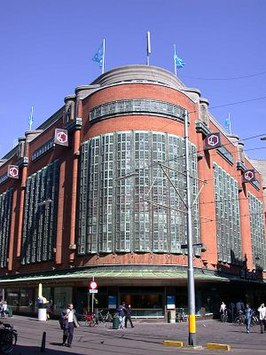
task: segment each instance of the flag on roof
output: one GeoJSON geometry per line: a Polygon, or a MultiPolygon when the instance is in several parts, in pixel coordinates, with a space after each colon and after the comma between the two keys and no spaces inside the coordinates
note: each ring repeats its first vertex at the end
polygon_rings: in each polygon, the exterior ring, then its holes
{"type": "Polygon", "coordinates": [[[230,112],[225,120],[225,126],[224,124],[226,131],[230,134],[232,134],[232,128],[231,121],[230,112]]]}
{"type": "Polygon", "coordinates": [[[33,120],[33,112],[34,108],[32,105],[31,112],[30,113],[28,123],[29,121],[29,130],[33,129],[32,128],[33,120]]]}
{"type": "Polygon", "coordinates": [[[176,45],[174,45],[174,70],[176,75],[177,73],[177,69],[183,68],[185,65],[185,64],[182,58],[178,57],[177,54],[176,49],[176,45]]]}
{"type": "Polygon", "coordinates": [[[92,59],[94,61],[98,63],[100,68],[102,69],[102,73],[104,72],[104,68],[105,64],[104,65],[105,59],[105,40],[104,38],[100,46],[95,54],[92,59]]]}

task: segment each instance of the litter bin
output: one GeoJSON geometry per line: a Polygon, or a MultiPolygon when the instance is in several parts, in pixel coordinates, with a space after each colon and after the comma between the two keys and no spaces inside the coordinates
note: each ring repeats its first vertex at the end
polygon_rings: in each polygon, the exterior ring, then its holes
{"type": "Polygon", "coordinates": [[[42,321],[46,321],[47,319],[47,310],[44,304],[39,304],[38,309],[38,320],[42,321]]]}
{"type": "Polygon", "coordinates": [[[119,327],[119,317],[116,315],[114,315],[113,320],[113,329],[118,329],[119,327]]]}
{"type": "Polygon", "coordinates": [[[8,307],[7,310],[8,317],[12,317],[13,315],[13,311],[11,307],[8,307]]]}

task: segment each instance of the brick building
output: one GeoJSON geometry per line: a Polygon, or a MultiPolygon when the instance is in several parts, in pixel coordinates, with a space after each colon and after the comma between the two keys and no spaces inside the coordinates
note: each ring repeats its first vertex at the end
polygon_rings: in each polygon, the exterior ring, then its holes
{"type": "Polygon", "coordinates": [[[227,302],[241,298],[255,304],[265,297],[265,272],[266,263],[264,206],[261,176],[243,152],[243,144],[237,136],[228,135],[208,111],[208,99],[202,98],[199,90],[187,87],[171,73],[159,67],[139,65],[130,65],[107,71],[89,85],[76,88],[75,94],[66,97],[64,106],[34,131],[28,131],[19,140],[18,145],[1,160],[0,173],[0,204],[1,208],[0,251],[0,286],[2,295],[16,312],[35,313],[40,282],[45,298],[53,300],[55,313],[59,313],[64,304],[72,300],[79,311],[92,302],[88,289],[88,282],[94,278],[98,282],[97,305],[102,308],[114,308],[123,300],[131,304],[137,317],[164,317],[168,307],[187,307],[187,254],[182,245],[187,243],[187,226],[184,119],[187,113],[189,124],[189,165],[193,219],[193,244],[202,243],[206,248],[194,247],[194,259],[197,314],[204,306],[207,312],[216,312],[222,298],[227,302]]]}

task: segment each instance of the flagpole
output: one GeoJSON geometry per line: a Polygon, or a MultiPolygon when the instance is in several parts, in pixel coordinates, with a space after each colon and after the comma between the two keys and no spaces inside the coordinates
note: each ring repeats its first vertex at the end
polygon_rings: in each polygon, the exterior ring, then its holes
{"type": "Polygon", "coordinates": [[[173,59],[174,63],[174,73],[176,77],[177,75],[177,70],[175,58],[177,54],[176,53],[176,46],[174,43],[173,47],[174,45],[174,55],[173,59]]]}
{"type": "Polygon", "coordinates": [[[151,54],[151,38],[149,30],[147,33],[147,52],[146,65],[150,65],[149,55],[151,54]]]}
{"type": "Polygon", "coordinates": [[[106,39],[103,39],[103,51],[102,66],[102,75],[105,71],[105,59],[106,45],[106,39]]]}

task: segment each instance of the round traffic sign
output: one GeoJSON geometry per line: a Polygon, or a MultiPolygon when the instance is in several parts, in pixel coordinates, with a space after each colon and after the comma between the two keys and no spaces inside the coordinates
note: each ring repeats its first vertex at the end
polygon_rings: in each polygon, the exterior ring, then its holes
{"type": "Polygon", "coordinates": [[[97,289],[98,286],[96,282],[95,281],[91,281],[89,284],[90,289],[94,290],[97,289]]]}

